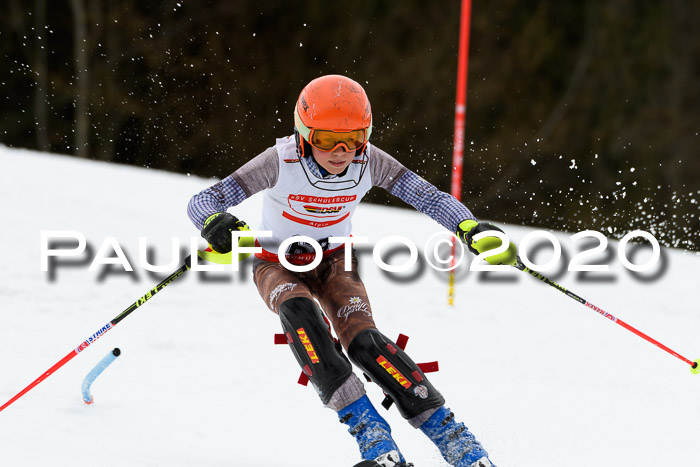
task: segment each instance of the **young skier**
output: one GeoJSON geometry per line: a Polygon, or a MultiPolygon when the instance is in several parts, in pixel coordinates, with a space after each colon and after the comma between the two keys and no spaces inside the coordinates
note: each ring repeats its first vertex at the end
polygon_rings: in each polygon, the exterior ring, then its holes
{"type": "MultiPolygon", "coordinates": [[[[362,85],[344,76],[326,75],[311,81],[301,92],[294,111],[294,136],[277,139],[276,144],[255,157],[220,182],[194,196],[188,206],[188,215],[215,252],[231,252],[231,231],[246,228],[245,223],[226,211],[257,192],[264,191],[261,231],[272,231],[272,237],[259,237],[255,243],[263,248],[253,261],[253,279],[265,304],[280,317],[281,324],[294,355],[325,405],[335,411],[358,443],[362,459],[375,461],[383,467],[409,466],[392,437],[389,425],[378,413],[366,395],[362,381],[352,371],[351,360],[390,396],[407,422],[426,434],[450,465],[462,467],[492,467],[488,454],[463,423],[457,422],[441,395],[403,350],[377,330],[365,288],[357,272],[357,260],[353,252],[350,271],[345,271],[345,246],[328,242],[328,237],[350,237],[352,213],[364,195],[372,186],[379,186],[431,217],[464,241],[472,252],[481,253],[500,246],[501,242],[496,236],[473,241],[475,234],[499,229],[490,224],[479,223],[467,208],[450,195],[440,191],[369,141],[373,125],[370,104],[362,85]],[[310,237],[322,245],[323,259],[317,267],[307,272],[295,272],[283,267],[276,254],[283,240],[299,235],[310,237]],[[323,315],[330,321],[339,341],[334,341],[323,315]]],[[[286,248],[285,257],[292,265],[310,264],[316,255],[309,243],[298,241],[286,248]]],[[[511,243],[506,251],[487,259],[492,264],[515,264],[516,247],[511,243]]]]}

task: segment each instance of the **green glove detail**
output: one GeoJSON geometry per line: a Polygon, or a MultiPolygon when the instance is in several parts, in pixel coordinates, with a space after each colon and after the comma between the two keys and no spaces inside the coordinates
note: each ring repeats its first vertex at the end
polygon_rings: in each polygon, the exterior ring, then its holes
{"type": "Polygon", "coordinates": [[[231,232],[234,230],[249,230],[247,224],[234,216],[226,212],[220,212],[211,215],[206,220],[203,228],[201,232],[202,237],[207,240],[213,250],[219,253],[228,253],[232,251],[232,241],[231,232]]]}
{"type": "MultiPolygon", "coordinates": [[[[490,223],[484,222],[477,222],[474,220],[465,220],[459,224],[456,234],[467,246],[470,251],[476,255],[501,247],[502,243],[500,238],[493,236],[488,236],[481,238],[477,241],[472,240],[474,236],[482,232],[497,231],[504,233],[502,229],[490,223]]],[[[515,265],[517,258],[517,248],[515,244],[511,242],[505,251],[485,258],[486,261],[492,265],[515,265]]]]}

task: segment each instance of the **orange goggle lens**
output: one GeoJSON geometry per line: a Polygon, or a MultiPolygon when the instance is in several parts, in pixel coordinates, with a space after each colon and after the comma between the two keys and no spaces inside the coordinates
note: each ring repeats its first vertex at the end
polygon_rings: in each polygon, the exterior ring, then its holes
{"type": "Polygon", "coordinates": [[[324,130],[312,129],[309,140],[311,145],[323,151],[329,151],[333,150],[340,145],[344,146],[349,151],[353,151],[362,147],[366,141],[366,130],[362,129],[348,132],[336,132],[328,130],[324,130]]]}

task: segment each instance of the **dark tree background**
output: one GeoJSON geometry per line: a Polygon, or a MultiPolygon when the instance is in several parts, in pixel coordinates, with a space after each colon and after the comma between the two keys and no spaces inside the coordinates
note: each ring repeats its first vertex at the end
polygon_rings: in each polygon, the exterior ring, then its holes
{"type": "MultiPolygon", "coordinates": [[[[343,73],[364,84],[373,105],[375,128],[372,141],[442,189],[449,191],[460,0],[428,2],[418,0],[333,2],[146,0],[4,0],[0,21],[1,91],[0,140],[4,145],[39,149],[95,159],[208,176],[224,176],[292,130],[292,108],[303,85],[320,74],[343,73]]],[[[700,159],[697,148],[700,141],[700,26],[700,3],[681,0],[602,0],[567,2],[499,0],[473,3],[470,55],[463,201],[481,218],[574,231],[590,228],[618,237],[637,227],[651,232],[665,245],[700,251],[700,159]]],[[[402,204],[379,190],[370,201],[387,204],[402,204]]]]}

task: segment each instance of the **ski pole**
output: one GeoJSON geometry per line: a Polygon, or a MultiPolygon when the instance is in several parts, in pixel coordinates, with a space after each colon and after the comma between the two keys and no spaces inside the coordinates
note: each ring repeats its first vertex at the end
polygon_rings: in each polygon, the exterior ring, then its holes
{"type": "Polygon", "coordinates": [[[572,292],[543,275],[525,266],[519,256],[514,267],[529,274],[539,280],[550,286],[551,286],[606,318],[639,336],[684,362],[690,366],[691,373],[696,374],[700,374],[700,359],[692,361],[642,332],[618,318],[600,308],[583,298],[572,292]]]}
{"type": "Polygon", "coordinates": [[[118,323],[142,305],[165,287],[174,281],[187,271],[191,266],[191,256],[187,256],[182,266],[136,301],[105,325],[94,333],[45,372],[25,388],[0,407],[0,412],[13,403],[40,383],[101,337],[108,331],[115,327],[118,323]]]}

